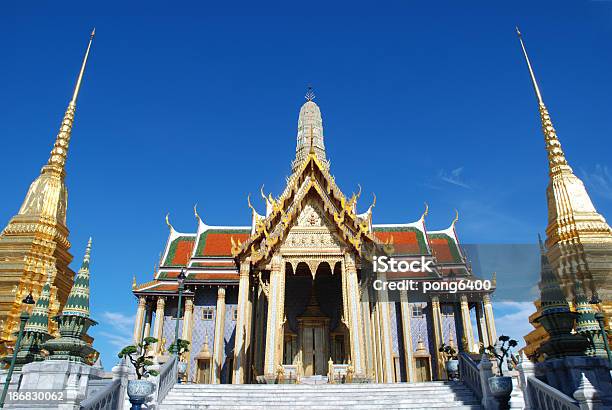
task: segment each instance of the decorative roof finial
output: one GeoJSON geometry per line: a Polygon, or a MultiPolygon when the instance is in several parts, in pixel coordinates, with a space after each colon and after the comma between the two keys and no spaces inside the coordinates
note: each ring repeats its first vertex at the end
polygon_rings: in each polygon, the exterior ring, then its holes
{"type": "Polygon", "coordinates": [[[425,209],[420,219],[422,220],[426,218],[425,217],[429,214],[428,213],[429,208],[427,202],[425,202],[424,205],[425,205],[425,209]]]}
{"type": "Polygon", "coordinates": [[[172,225],[169,220],[169,215],[171,214],[167,213],[165,219],[165,221],[170,230],[173,231],[174,229],[172,225]]]}
{"type": "Polygon", "coordinates": [[[196,218],[196,219],[201,220],[201,219],[199,215],[197,209],[197,204],[198,203],[194,204],[194,214],[196,218]]]}
{"type": "Polygon", "coordinates": [[[71,102],[72,104],[76,104],[81,85],[87,62],[91,45],[95,36],[95,27],[91,33],[90,38],[83,60],[80,72],[79,73],[73,94],[71,102]]]}
{"type": "Polygon", "coordinates": [[[455,217],[452,222],[451,226],[454,228],[454,226],[457,222],[459,219],[459,214],[457,209],[455,209],[455,217]]]}
{"type": "Polygon", "coordinates": [[[539,104],[543,104],[543,101],[539,87],[537,82],[535,76],[526,48],[523,41],[521,33],[517,25],[516,30],[523,52],[528,68],[531,78],[535,93],[539,104]]]}
{"type": "Polygon", "coordinates": [[[306,95],[305,96],[306,100],[308,101],[312,101],[315,99],[315,95],[312,86],[308,86],[306,95]]]}
{"type": "Polygon", "coordinates": [[[251,194],[249,193],[247,197],[247,202],[249,207],[252,211],[253,215],[257,215],[257,212],[251,203],[250,198],[251,194]]]}
{"type": "Polygon", "coordinates": [[[516,29],[532,82],[538,103],[541,121],[542,130],[545,137],[545,141],[549,164],[550,176],[565,172],[573,172],[566,159],[548,111],[545,105],[528,55],[523,40],[521,33],[517,26],[516,29]]]}
{"type": "Polygon", "coordinates": [[[50,155],[47,165],[63,174],[69,146],[76,107],[76,103],[80,89],[86,66],[90,50],[95,33],[95,28],[91,34],[90,38],[82,63],[81,67],[74,90],[72,98],[65,113],[53,148],[50,155]]]}

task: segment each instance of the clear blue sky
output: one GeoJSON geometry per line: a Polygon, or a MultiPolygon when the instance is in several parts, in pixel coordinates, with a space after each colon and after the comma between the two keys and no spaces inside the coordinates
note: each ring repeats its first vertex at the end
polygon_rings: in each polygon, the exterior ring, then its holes
{"type": "MultiPolygon", "coordinates": [[[[177,5],[164,2],[95,6],[85,3],[0,5],[1,84],[0,129],[2,140],[0,222],[3,226],[17,211],[29,185],[47,159],[72,88],[91,27],[96,26],[97,34],[79,101],[68,163],[68,221],[77,269],[88,237],[93,235],[92,269],[93,317],[101,323],[92,331],[106,367],[112,367],[120,344],[129,338],[136,304],[131,292],[132,274],[141,282],[152,279],[152,269],[168,233],[163,217],[169,211],[174,226],[181,231],[195,230],[193,203],[208,224],[249,224],[246,194],[258,191],[262,183],[277,196],[281,192],[294,152],[297,116],[307,84],[313,84],[323,114],[327,150],[338,185],[350,194],[359,182],[365,191],[360,209],[366,209],[372,190],[379,196],[374,216],[377,223],[410,222],[421,216],[424,200],[430,204],[429,229],[446,228],[456,208],[460,211],[459,236],[466,243],[530,243],[546,224],[547,165],[535,100],[514,30],[515,23],[521,27],[549,109],[571,165],[586,184],[599,211],[612,218],[611,142],[612,1],[419,2],[409,1],[354,3],[321,2],[231,3],[224,10],[210,4],[177,5]]],[[[507,330],[520,338],[528,305],[518,303],[497,311],[507,325],[514,320],[518,327],[507,330]]]]}

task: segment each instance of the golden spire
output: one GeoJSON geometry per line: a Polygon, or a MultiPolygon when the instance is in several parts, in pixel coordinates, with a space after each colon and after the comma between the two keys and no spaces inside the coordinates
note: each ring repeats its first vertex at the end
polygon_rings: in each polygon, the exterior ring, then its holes
{"type": "Polygon", "coordinates": [[[566,172],[572,173],[572,169],[568,164],[554,128],[548,111],[545,105],[525,46],[522,37],[520,30],[516,26],[516,30],[527,65],[530,75],[538,103],[541,120],[542,128],[545,138],[546,149],[548,154],[549,168],[551,176],[561,173],[566,172]]]}
{"type": "MultiPolygon", "coordinates": [[[[68,107],[63,118],[56,140],[48,161],[48,167],[63,174],[69,145],[76,107],[76,103],[80,89],[86,66],[92,42],[95,35],[95,27],[91,34],[74,90],[72,98],[69,103],[68,107]]],[[[47,167],[42,169],[44,172],[47,167]]]]}

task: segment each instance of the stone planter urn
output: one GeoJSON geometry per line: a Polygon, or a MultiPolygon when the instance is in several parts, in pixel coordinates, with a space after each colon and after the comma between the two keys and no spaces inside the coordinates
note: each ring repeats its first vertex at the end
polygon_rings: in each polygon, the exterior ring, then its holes
{"type": "Polygon", "coordinates": [[[147,397],[153,393],[155,389],[155,385],[151,382],[146,380],[129,380],[127,387],[127,392],[129,400],[132,405],[131,410],[141,410],[142,406],[144,403],[147,397]]]}
{"type": "Polygon", "coordinates": [[[177,366],[178,378],[178,383],[180,384],[187,371],[187,363],[182,361],[179,361],[177,366]]]}
{"type": "Polygon", "coordinates": [[[495,398],[499,405],[499,409],[502,410],[509,409],[509,402],[511,397],[511,393],[513,388],[512,383],[512,378],[504,376],[493,376],[488,379],[488,384],[490,388],[492,394],[495,398]]]}
{"type": "Polygon", "coordinates": [[[459,360],[455,359],[451,359],[446,362],[445,366],[447,374],[449,380],[458,380],[459,378],[459,360]]]}

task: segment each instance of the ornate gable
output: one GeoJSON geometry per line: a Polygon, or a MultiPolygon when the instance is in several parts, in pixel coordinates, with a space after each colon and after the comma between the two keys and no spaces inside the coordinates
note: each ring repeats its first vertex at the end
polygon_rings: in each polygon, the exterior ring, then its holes
{"type": "MultiPolygon", "coordinates": [[[[273,250],[284,244],[288,246],[292,243],[285,241],[294,225],[306,224],[310,223],[309,217],[314,224],[326,222],[328,231],[324,236],[329,243],[339,239],[360,254],[362,240],[377,241],[371,231],[368,223],[361,220],[355,213],[356,205],[359,193],[347,199],[337,186],[324,163],[320,160],[312,149],[307,158],[290,178],[282,195],[276,200],[270,195],[268,200],[272,206],[272,211],[266,218],[258,220],[253,234],[243,243],[232,238],[232,254],[239,259],[250,257],[252,262],[256,263],[270,258],[273,250]],[[336,232],[336,238],[329,236],[331,232],[336,232]],[[304,213],[309,204],[311,209],[304,213]]],[[[295,234],[290,240],[301,241],[305,234],[295,234]]]]}
{"type": "Polygon", "coordinates": [[[345,245],[338,236],[336,228],[333,222],[329,220],[316,197],[312,194],[306,202],[300,213],[294,226],[290,228],[286,238],[281,244],[282,253],[310,253],[314,251],[318,253],[339,253],[345,245]]]}

